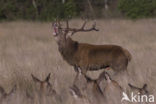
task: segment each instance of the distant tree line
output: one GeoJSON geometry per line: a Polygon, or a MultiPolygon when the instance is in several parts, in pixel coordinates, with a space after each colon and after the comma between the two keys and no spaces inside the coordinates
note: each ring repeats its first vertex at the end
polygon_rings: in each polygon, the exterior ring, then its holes
{"type": "Polygon", "coordinates": [[[53,20],[56,18],[62,18],[60,19],[77,17],[92,18],[107,18],[125,16],[132,18],[137,18],[152,17],[156,16],[156,0],[0,0],[0,20],[20,20],[18,19],[25,20],[32,20],[49,21],[53,20]]]}
{"type": "Polygon", "coordinates": [[[141,18],[152,17],[156,16],[156,0],[119,0],[118,7],[121,13],[125,15],[130,18],[141,18]]]}

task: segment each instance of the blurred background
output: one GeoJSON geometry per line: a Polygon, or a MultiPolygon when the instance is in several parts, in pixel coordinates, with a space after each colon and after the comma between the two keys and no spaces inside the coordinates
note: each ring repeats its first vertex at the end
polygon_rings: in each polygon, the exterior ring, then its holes
{"type": "MultiPolygon", "coordinates": [[[[10,92],[14,85],[17,85],[17,90],[12,99],[4,99],[3,103],[1,103],[1,90],[0,93],[0,104],[34,104],[31,97],[27,96],[26,92],[29,92],[31,96],[36,90],[36,85],[32,79],[31,74],[42,80],[51,72],[51,77],[50,81],[58,94],[63,100],[59,100],[52,96],[46,96],[49,103],[46,104],[67,104],[75,104],[73,98],[69,92],[69,88],[72,84],[76,74],[72,67],[65,62],[58,51],[58,46],[52,35],[53,33],[51,22],[57,18],[61,20],[70,19],[70,27],[79,28],[82,24],[84,19],[96,20],[97,28],[101,31],[95,32],[79,32],[71,38],[81,43],[98,44],[96,45],[112,44],[119,45],[129,50],[132,55],[132,60],[128,66],[128,70],[129,76],[124,75],[122,74],[118,76],[112,76],[112,79],[114,79],[121,85],[124,90],[129,91],[128,83],[130,83],[141,88],[146,82],[149,93],[156,96],[156,44],[156,0],[0,0],[0,87],[4,88],[6,92],[10,92]]],[[[97,78],[101,71],[90,72],[86,73],[92,78],[97,78]]],[[[86,28],[90,27],[92,25],[92,21],[88,21],[86,28]]],[[[78,102],[78,104],[84,104],[79,102],[78,102]]],[[[113,98],[116,98],[115,94],[113,98]]],[[[115,101],[121,101],[119,99],[115,101]]]]}
{"type": "Polygon", "coordinates": [[[156,0],[0,0],[0,19],[1,21],[6,20],[28,20],[35,21],[33,20],[42,21],[50,21],[55,19],[56,18],[62,18],[60,19],[69,18],[76,18],[80,17],[85,18],[124,18],[130,18],[134,19],[139,18],[155,17],[156,15],[156,0]]]}

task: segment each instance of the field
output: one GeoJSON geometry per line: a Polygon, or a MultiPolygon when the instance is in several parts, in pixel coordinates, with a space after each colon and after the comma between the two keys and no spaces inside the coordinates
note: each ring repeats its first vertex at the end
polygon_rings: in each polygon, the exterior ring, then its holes
{"type": "MultiPolygon", "coordinates": [[[[58,46],[53,37],[53,30],[51,24],[52,23],[30,22],[19,21],[17,22],[4,22],[0,23],[0,85],[5,88],[6,92],[9,92],[16,83],[17,89],[16,93],[11,100],[7,101],[10,104],[26,104],[30,103],[26,97],[25,91],[31,92],[31,89],[35,86],[32,80],[31,75],[32,73],[40,79],[44,79],[49,73],[51,73],[51,77],[50,81],[57,92],[62,98],[63,100],[62,104],[68,104],[72,103],[73,98],[70,96],[69,89],[73,81],[76,74],[71,66],[66,63],[62,58],[58,50],[58,46]]],[[[115,20],[97,20],[97,28],[101,31],[97,32],[78,33],[71,37],[79,42],[94,44],[114,44],[119,45],[129,50],[132,55],[132,60],[128,66],[128,70],[129,76],[121,74],[115,78],[112,76],[124,89],[128,88],[127,84],[131,83],[141,88],[146,82],[148,87],[148,91],[156,96],[156,59],[156,19],[146,19],[134,21],[128,20],[123,20],[117,19],[115,20]]],[[[73,20],[69,23],[73,27],[80,27],[83,21],[79,20],[73,20]]],[[[93,78],[96,78],[100,72],[89,72],[88,75],[93,78]]],[[[92,22],[90,21],[87,27],[89,27],[92,22]]],[[[54,103],[59,104],[56,99],[54,103]]],[[[2,103],[6,103],[5,101],[2,103]]]]}

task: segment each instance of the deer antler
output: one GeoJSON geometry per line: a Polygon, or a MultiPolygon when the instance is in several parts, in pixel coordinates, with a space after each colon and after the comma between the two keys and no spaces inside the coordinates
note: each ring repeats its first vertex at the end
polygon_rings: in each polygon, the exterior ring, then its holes
{"type": "Polygon", "coordinates": [[[72,35],[77,32],[85,32],[94,31],[98,31],[100,30],[96,29],[96,25],[95,21],[91,28],[85,29],[86,23],[88,22],[85,21],[81,27],[80,29],[73,28],[69,28],[69,31],[72,31],[71,35],[72,35]]]}
{"type": "Polygon", "coordinates": [[[91,28],[85,29],[85,28],[87,21],[84,21],[84,22],[81,27],[82,28],[77,29],[75,28],[71,28],[69,27],[69,23],[67,19],[66,21],[66,28],[62,28],[60,27],[64,32],[65,30],[65,34],[69,32],[70,31],[71,32],[71,36],[77,32],[84,32],[95,31],[99,31],[96,27],[96,22],[94,22],[91,28]]]}

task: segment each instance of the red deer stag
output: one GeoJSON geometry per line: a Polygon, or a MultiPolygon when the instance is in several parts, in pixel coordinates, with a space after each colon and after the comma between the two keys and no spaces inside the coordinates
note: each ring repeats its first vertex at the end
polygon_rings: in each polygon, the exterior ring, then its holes
{"type": "Polygon", "coordinates": [[[71,36],[78,32],[85,32],[94,31],[98,31],[98,29],[96,29],[96,24],[94,23],[92,27],[87,29],[85,29],[86,22],[83,23],[82,27],[78,29],[74,28],[70,28],[69,25],[68,21],[66,21],[66,28],[62,28],[60,22],[57,22],[53,23],[54,35],[55,38],[57,42],[59,51],[61,54],[64,60],[68,62],[70,65],[74,66],[75,71],[79,72],[78,71],[78,68],[80,68],[82,72],[82,74],[86,74],[86,73],[88,70],[93,71],[98,70],[104,68],[110,67],[116,72],[117,72],[128,69],[127,68],[128,63],[131,59],[131,55],[128,50],[125,49],[120,46],[114,45],[95,45],[84,43],[80,43],[76,41],[72,40],[71,36]],[[70,31],[71,35],[68,34],[70,31]]]}

